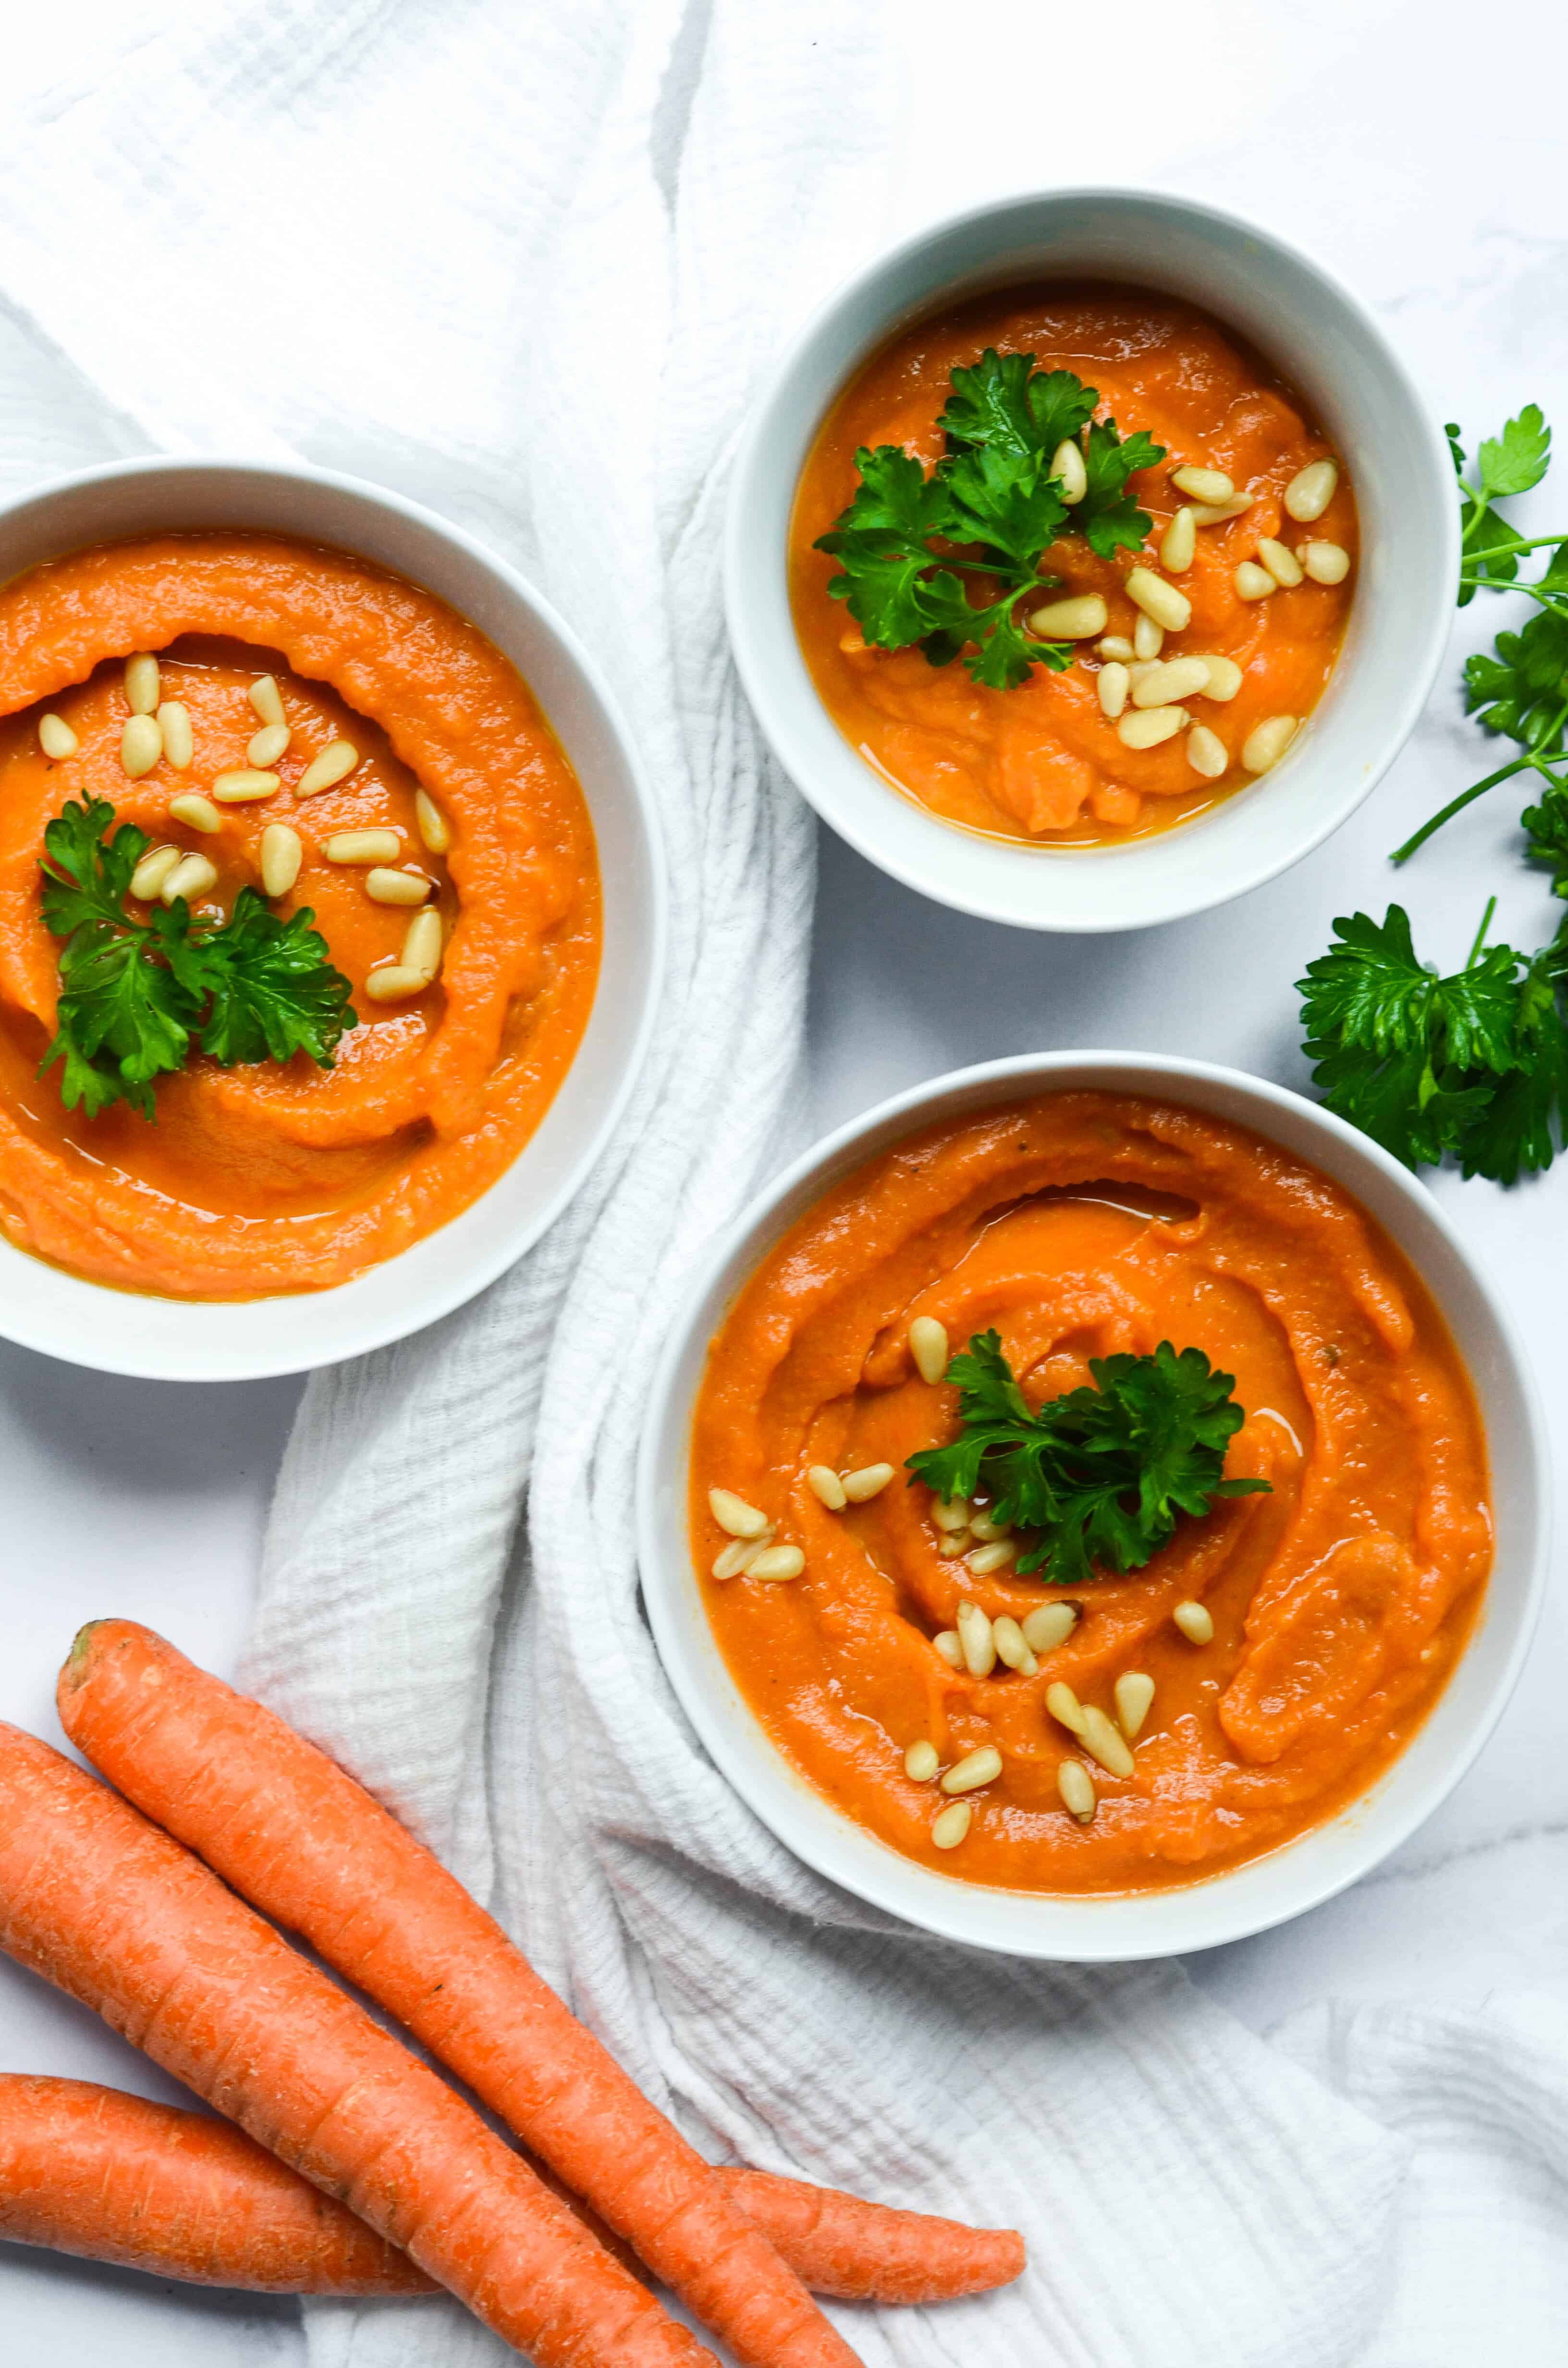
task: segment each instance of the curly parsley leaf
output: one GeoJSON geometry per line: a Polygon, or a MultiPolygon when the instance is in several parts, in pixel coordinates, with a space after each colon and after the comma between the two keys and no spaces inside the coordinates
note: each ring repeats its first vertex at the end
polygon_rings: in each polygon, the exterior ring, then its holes
{"type": "Polygon", "coordinates": [[[287,1060],[302,1051],[319,1066],[331,1067],[336,1042],[353,1020],[350,981],[331,964],[325,941],[312,926],[314,915],[307,906],[279,919],[253,887],[242,887],[228,922],[200,943],[199,954],[210,1005],[201,1030],[201,1051],[223,1065],[287,1060]]]}
{"type": "Polygon", "coordinates": [[[950,375],[951,393],[937,422],[947,437],[949,451],[993,446],[1023,457],[1053,456],[1063,442],[1076,438],[1091,417],[1098,396],[1067,370],[1037,371],[1032,354],[1002,355],[988,347],[977,365],[955,369],[950,375]]]}
{"type": "Polygon", "coordinates": [[[1173,1535],[1179,1516],[1202,1517],[1215,1499],[1268,1491],[1266,1480],[1221,1476],[1228,1443],[1245,1417],[1233,1400],[1233,1377],[1213,1370],[1202,1350],[1162,1342],[1153,1356],[1117,1355],[1090,1362],[1094,1383],[1031,1408],[1016,1381],[995,1331],[987,1331],[952,1360],[946,1378],[960,1388],[960,1435],[949,1447],[918,1452],[908,1459],[909,1470],[945,1499],[987,1490],[992,1518],[1028,1533],[1016,1566],[1021,1575],[1040,1571],[1050,1583],[1077,1585],[1107,1568],[1121,1573],[1143,1566],[1173,1535]]]}
{"type": "Polygon", "coordinates": [[[1552,870],[1551,893],[1561,898],[1568,898],[1568,786],[1551,781],[1538,804],[1526,809],[1521,818],[1527,839],[1528,859],[1548,865],[1552,870]]]}

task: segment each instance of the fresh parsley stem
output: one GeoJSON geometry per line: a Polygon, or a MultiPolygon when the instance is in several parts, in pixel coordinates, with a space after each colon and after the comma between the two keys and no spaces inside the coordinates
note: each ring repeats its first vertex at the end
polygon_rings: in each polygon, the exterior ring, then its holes
{"type": "Polygon", "coordinates": [[[1533,755],[1523,755],[1460,793],[1418,829],[1411,837],[1393,852],[1390,860],[1397,866],[1405,862],[1444,825],[1483,794],[1524,769],[1547,769],[1533,755]]]}
{"type": "Polygon", "coordinates": [[[1467,970],[1473,967],[1481,952],[1486,938],[1496,908],[1497,899],[1494,894],[1490,897],[1482,918],[1481,924],[1463,967],[1467,970]]]}
{"type": "MultiPolygon", "coordinates": [[[[1561,532],[1509,544],[1509,552],[1514,555],[1539,548],[1557,545],[1563,541],[1565,536],[1561,532]]],[[[1472,579],[1483,587],[1501,591],[1511,591],[1530,588],[1527,586],[1489,577],[1472,579]]]]}

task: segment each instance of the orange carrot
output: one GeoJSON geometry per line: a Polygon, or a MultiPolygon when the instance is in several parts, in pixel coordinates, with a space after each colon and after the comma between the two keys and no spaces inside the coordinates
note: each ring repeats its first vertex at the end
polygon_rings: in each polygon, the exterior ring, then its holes
{"type": "Polygon", "coordinates": [[[184,2281],[257,2292],[386,2296],[433,2293],[437,2290],[410,2259],[334,2199],[322,2193],[229,2123],[80,2080],[0,2074],[0,2237],[184,2281]]]}
{"type": "Polygon", "coordinates": [[[990,2290],[1017,2279],[1027,2264],[1023,2238],[1011,2228],[979,2228],[947,2218],[880,2206],[846,2192],[744,2169],[730,2168],[719,2174],[730,2197],[765,2233],[812,2292],[835,2298],[891,2305],[930,2305],[990,2290]]]}
{"type": "Polygon", "coordinates": [[[77,1998],[314,2184],[341,2200],[541,2368],[715,2368],[710,2354],[602,2248],[469,2106],[185,1850],[84,1771],[31,1736],[0,1724],[0,1948],[77,1998]]]}
{"type": "Polygon", "coordinates": [[[57,1699],[65,1732],[125,1793],[267,1915],[301,1934],[320,1955],[397,2018],[459,2077],[727,2343],[745,2368],[851,2368],[855,2357],[765,2237],[732,2201],[714,2171],[656,2110],[451,1875],[349,1776],[272,1713],[194,1666],[162,1638],[133,1622],[111,1619],[84,1628],[61,1675],[57,1699]]]}

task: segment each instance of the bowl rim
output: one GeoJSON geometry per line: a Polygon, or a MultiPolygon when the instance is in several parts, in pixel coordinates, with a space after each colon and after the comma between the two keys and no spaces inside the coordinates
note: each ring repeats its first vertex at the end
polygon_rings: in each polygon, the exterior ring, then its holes
{"type": "MultiPolygon", "coordinates": [[[[820,1876],[911,1928],[1002,1954],[1073,1963],[1145,1961],[1226,1944],[1273,1929],[1337,1896],[1389,1857],[1451,1795],[1494,1732],[1520,1677],[1544,1604],[1551,1543],[1552,1473],[1544,1409],[1530,1360],[1506,1300],[1453,1220],[1414,1174],[1358,1130],[1291,1089],[1230,1066],[1179,1055],[1073,1048],[1008,1056],[952,1070],[900,1090],[812,1143],[757,1194],[700,1261],[672,1319],[648,1395],[635,1482],[635,1531],[643,1600],[664,1671],[703,1748],[742,1801],[788,1850],[820,1876]],[[1236,1120],[1269,1140],[1269,1114],[1277,1111],[1366,1166],[1439,1237],[1494,1330],[1524,1418],[1521,1446],[1532,1485],[1529,1564],[1510,1591],[1515,1629],[1489,1691],[1448,1760],[1369,1837],[1363,1813],[1405,1762],[1424,1730],[1369,1784],[1328,1818],[1260,1856],[1175,1888],[1110,1894],[1036,1894],[967,1883],[907,1858],[839,1810],[777,1750],[712,1648],[759,1763],[770,1767],[777,1789],[760,1783],[682,1634],[681,1605],[695,1599],[703,1632],[711,1640],[685,1526],[690,1428],[698,1383],[683,1406],[681,1371],[694,1349],[703,1358],[722,1315],[703,1315],[722,1290],[723,1313],[787,1227],[835,1180],[924,1122],[963,1095],[974,1110],[1017,1094],[1093,1086],[1085,1072],[1141,1071],[1148,1082],[1112,1089],[1180,1102],[1185,1083],[1256,1103],[1256,1116],[1236,1120]],[[1236,1899],[1236,1880],[1261,1867],[1287,1867],[1301,1847],[1339,1831],[1349,1837],[1339,1863],[1330,1862],[1262,1913],[1236,1899]],[[679,1420],[679,1551],[666,1551],[665,1437],[679,1420]],[[1015,1909],[1020,1924],[1051,1926],[1049,1932],[976,1930],[974,1901],[993,1903],[998,1926],[1015,1909]],[[1125,1925],[1147,1920],[1152,1932],[1130,1942],[1125,1925]]],[[[1445,1319],[1449,1308],[1413,1252],[1399,1244],[1445,1319]]],[[[1470,1374],[1493,1461],[1491,1428],[1480,1377],[1470,1374]]],[[[1325,1172],[1363,1208],[1362,1194],[1325,1161],[1325,1172]]]]}
{"type": "MultiPolygon", "coordinates": [[[[141,454],[30,482],[0,499],[0,537],[17,513],[104,484],[135,479],[238,478],[321,490],[386,511],[412,529],[446,542],[500,583],[574,668],[620,758],[642,830],[647,871],[649,995],[632,1030],[618,1079],[597,1121],[551,1190],[483,1254],[421,1292],[414,1320],[402,1320],[394,1310],[350,1323],[327,1352],[202,1352],[199,1372],[177,1370],[168,1355],[93,1353],[89,1338],[77,1349],[64,1345],[58,1331],[14,1314],[0,1298],[0,1338],[33,1352],[123,1377],[192,1385],[265,1379],[318,1371],[412,1337],[476,1297],[533,1247],[574,1198],[614,1133],[648,1059],[667,972],[670,931],[668,859],[660,813],[639,744],[598,660],[551,600],[503,555],[428,506],[367,478],[306,462],[220,453],[141,454]]],[[[287,1304],[299,1309],[304,1329],[311,1309],[354,1287],[358,1275],[323,1290],[269,1294],[260,1300],[183,1301],[170,1294],[147,1294],[156,1305],[217,1307],[241,1323],[246,1309],[287,1304]]],[[[319,541],[417,585],[420,579],[324,532],[319,541]]],[[[117,1287],[62,1268],[52,1269],[78,1289],[126,1298],[117,1287]]],[[[41,559],[0,578],[6,584],[48,562],[41,559]]],[[[234,528],[222,531],[284,534],[282,528],[234,528]]],[[[56,555],[96,547],[73,538],[56,555]]],[[[363,1271],[372,1273],[392,1268],[400,1252],[363,1271]]],[[[540,709],[552,734],[557,727],[541,698],[540,709]]],[[[292,529],[288,538],[309,543],[310,532],[292,529]]],[[[446,1223],[406,1247],[440,1236],[446,1223]]],[[[134,540],[134,534],[104,536],[106,543],[134,540]]],[[[515,1163],[510,1162],[485,1192],[493,1191],[515,1163]]],[[[169,533],[201,532],[199,528],[170,528],[169,533]]]]}
{"type": "MultiPolygon", "coordinates": [[[[843,739],[838,762],[822,767],[803,748],[778,688],[768,636],[759,625],[745,585],[756,538],[750,520],[767,477],[767,454],[782,421],[792,420],[789,382],[808,354],[846,316],[873,301],[881,283],[923,254],[968,230],[1051,208],[1131,204],[1223,230],[1270,250],[1322,289],[1360,331],[1415,424],[1434,488],[1451,483],[1451,463],[1440,429],[1403,359],[1370,310],[1333,269],[1291,239],[1231,210],[1147,184],[1087,183],[1017,191],[943,213],[885,248],[842,280],[795,333],[753,405],[738,443],[726,510],[723,552],[724,604],[730,640],[745,694],[785,771],[825,823],[874,866],[919,894],[981,919],[1065,936],[1156,927],[1220,907],[1279,876],[1310,855],[1347,821],[1382,780],[1412,735],[1432,692],[1452,632],[1452,601],[1435,598],[1421,663],[1412,669],[1370,761],[1345,768],[1346,788],[1315,810],[1287,852],[1263,853],[1214,890],[1171,894],[1155,910],[1131,919],[1085,917],[1068,905],[1046,918],[1026,910],[999,912],[995,899],[950,879],[936,860],[927,864],[885,844],[869,820],[862,824],[828,774],[846,781],[850,764],[875,779],[875,770],[843,739]]],[[[1126,848],[1066,848],[997,841],[1018,866],[1047,860],[1115,860],[1126,848]]],[[[850,377],[897,329],[886,324],[870,337],[858,340],[856,364],[839,375],[812,423],[812,438],[850,377]]],[[[1449,501],[1440,513],[1445,564],[1435,580],[1457,579],[1460,550],[1458,505],[1449,501]]],[[[906,323],[938,306],[952,280],[937,279],[922,302],[898,316],[906,323]]],[[[931,817],[961,838],[972,835],[931,817]]]]}

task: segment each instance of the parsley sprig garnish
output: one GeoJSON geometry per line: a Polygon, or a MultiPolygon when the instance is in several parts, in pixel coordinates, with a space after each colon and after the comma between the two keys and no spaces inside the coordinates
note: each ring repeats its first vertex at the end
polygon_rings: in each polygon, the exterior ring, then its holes
{"type": "Polygon", "coordinates": [[[355,1022],[349,981],[335,968],[308,908],[280,920],[254,888],[241,888],[232,916],[221,924],[194,920],[183,897],[167,909],[154,904],[143,921],[127,910],[130,882],[150,841],[133,824],[112,829],[116,811],[107,800],[70,804],[44,831],[42,918],[61,939],[57,1033],[45,1053],[39,1075],[59,1063],[61,1099],[91,1118],[119,1100],[149,1118],[154,1115],[153,1080],[184,1066],[198,1050],[223,1065],[288,1058],[301,1050],[322,1067],[331,1066],[337,1041],[355,1022]]]}
{"type": "Polygon", "coordinates": [[[1127,490],[1131,477],[1165,456],[1142,430],[1123,438],[1112,420],[1092,422],[1098,394],[1070,371],[1037,370],[1034,356],[986,349],[977,365],[950,372],[951,392],[939,419],[948,448],[930,474],[899,445],[860,449],[856,455],[859,482],[852,503],[815,546],[840,561],[828,592],[845,602],[869,643],[892,650],[918,644],[933,666],[947,665],[960,654],[975,683],[1004,689],[1025,682],[1038,663],[1058,672],[1073,663],[1074,643],[1043,642],[1028,633],[1017,611],[1023,593],[1040,594],[1062,581],[1040,571],[1045,553],[1062,533],[1081,534],[1101,558],[1141,549],[1153,523],[1127,490]],[[1087,483],[1080,501],[1070,504],[1054,461],[1064,442],[1079,445],[1087,483]]]}
{"type": "Polygon", "coordinates": [[[972,1497],[983,1485],[991,1519],[1029,1533],[1015,1565],[1020,1575],[1039,1572],[1051,1583],[1076,1586],[1107,1568],[1122,1573],[1142,1566],[1171,1539],[1180,1514],[1201,1518],[1215,1499],[1268,1491],[1265,1479],[1221,1477],[1228,1443],[1246,1417],[1233,1399],[1234,1378],[1212,1369],[1203,1350],[1162,1342],[1152,1356],[1119,1354],[1089,1362],[1095,1386],[1079,1387],[1031,1409],[993,1330],[977,1336],[951,1360],[945,1378],[960,1387],[960,1436],[948,1447],[917,1452],[907,1467],[944,1499],[972,1497]]]}

